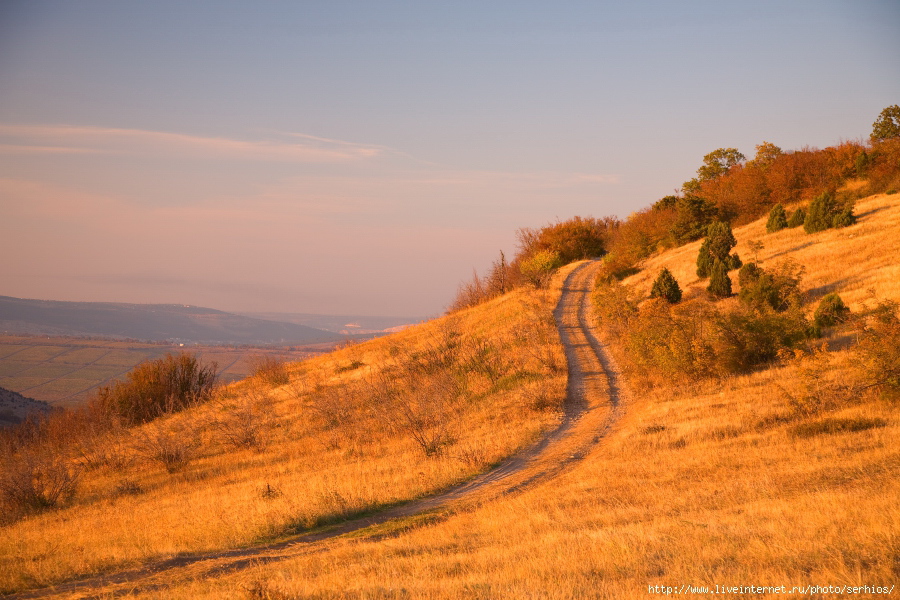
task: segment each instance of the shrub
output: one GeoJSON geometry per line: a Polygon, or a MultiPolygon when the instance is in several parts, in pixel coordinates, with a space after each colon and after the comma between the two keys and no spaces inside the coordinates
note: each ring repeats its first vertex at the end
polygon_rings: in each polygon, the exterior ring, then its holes
{"type": "Polygon", "coordinates": [[[177,472],[187,465],[196,455],[200,447],[199,430],[193,425],[186,423],[167,424],[152,424],[147,428],[136,433],[137,441],[136,446],[138,450],[147,460],[161,464],[170,473],[177,472]]]}
{"type": "Polygon", "coordinates": [[[822,298],[814,314],[814,322],[817,327],[830,327],[845,322],[849,317],[850,311],[838,294],[834,293],[830,293],[822,298]]]}
{"type": "Polygon", "coordinates": [[[841,228],[850,226],[855,224],[857,219],[853,212],[852,206],[848,206],[833,216],[832,225],[835,228],[841,228]]]}
{"type": "Polygon", "coordinates": [[[212,421],[212,425],[219,434],[224,442],[235,448],[262,450],[265,446],[265,431],[268,420],[267,408],[264,402],[265,398],[258,390],[249,389],[232,404],[223,399],[220,405],[220,416],[212,421]]]}
{"type": "Polygon", "coordinates": [[[251,376],[264,382],[274,387],[284,385],[290,383],[290,373],[286,361],[267,355],[255,356],[251,361],[251,376]]]}
{"type": "Polygon", "coordinates": [[[164,414],[180,410],[209,398],[214,388],[216,380],[216,362],[202,367],[195,356],[185,353],[177,355],[170,354],[163,358],[142,363],[129,372],[125,381],[100,388],[95,401],[104,411],[119,418],[127,425],[144,423],[164,414]]]}
{"type": "Polygon", "coordinates": [[[806,214],[802,207],[798,207],[792,214],[787,223],[787,227],[791,228],[795,228],[804,225],[806,214]]]}
{"type": "Polygon", "coordinates": [[[550,278],[555,270],[564,264],[559,254],[549,250],[539,250],[531,256],[521,261],[519,266],[521,274],[538,289],[546,286],[550,278]]]}
{"type": "Polygon", "coordinates": [[[64,457],[58,455],[48,448],[39,446],[25,448],[14,454],[5,456],[0,467],[0,498],[11,513],[9,517],[15,517],[20,515],[57,507],[72,498],[76,491],[80,472],[64,457]]]}
{"type": "Polygon", "coordinates": [[[546,226],[540,229],[523,228],[518,231],[520,253],[517,258],[524,259],[542,251],[555,253],[562,264],[584,259],[604,256],[608,242],[619,223],[615,218],[596,219],[577,216],[569,220],[546,226]]]}
{"type": "Polygon", "coordinates": [[[747,286],[759,279],[763,271],[754,261],[743,265],[740,269],[738,275],[738,281],[742,288],[747,286]]]}
{"type": "Polygon", "coordinates": [[[740,373],[749,371],[753,367],[776,359],[782,350],[794,348],[809,337],[809,326],[801,310],[798,307],[784,313],[778,313],[771,311],[755,311],[737,310],[720,315],[715,321],[715,339],[714,346],[717,368],[724,373],[740,373]]]}
{"type": "Polygon", "coordinates": [[[770,211],[766,226],[767,233],[773,233],[788,227],[787,216],[784,207],[780,204],[776,204],[770,211]]]}
{"type": "Polygon", "coordinates": [[[834,227],[844,227],[853,225],[856,221],[851,204],[843,206],[838,203],[832,193],[826,192],[816,197],[811,203],[804,222],[804,230],[808,233],[814,233],[834,227]]]}
{"type": "Polygon", "coordinates": [[[793,306],[798,305],[800,298],[799,285],[804,269],[792,261],[786,261],[771,270],[765,270],[752,263],[753,267],[748,266],[746,272],[743,268],[739,274],[739,279],[742,286],[738,296],[741,303],[754,310],[763,310],[767,308],[782,312],[793,306]]]}
{"type": "Polygon", "coordinates": [[[682,291],[675,278],[667,268],[663,268],[654,282],[650,294],[651,298],[663,298],[671,304],[678,303],[682,297],[682,291]]]}
{"type": "Polygon", "coordinates": [[[732,284],[727,272],[727,267],[721,260],[715,260],[710,273],[710,281],[706,291],[718,298],[724,298],[732,295],[732,284]]]}
{"type": "Polygon", "coordinates": [[[860,359],[858,368],[862,377],[864,388],[875,389],[885,398],[895,400],[900,399],[900,318],[897,305],[891,302],[883,302],[874,311],[860,336],[856,349],[860,359]]]}
{"type": "Polygon", "coordinates": [[[615,281],[599,281],[592,295],[592,300],[596,316],[600,325],[614,335],[621,335],[628,327],[631,322],[638,314],[637,303],[631,294],[629,288],[615,281]]]}

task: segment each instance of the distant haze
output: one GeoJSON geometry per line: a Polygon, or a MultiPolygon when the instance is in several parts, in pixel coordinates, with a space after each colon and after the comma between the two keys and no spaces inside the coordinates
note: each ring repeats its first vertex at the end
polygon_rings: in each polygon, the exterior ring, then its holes
{"type": "Polygon", "coordinates": [[[900,4],[889,0],[775,2],[485,2],[421,3],[381,2],[152,2],[11,0],[0,8],[0,295],[57,300],[192,304],[228,311],[376,315],[437,315],[450,303],[459,282],[487,269],[501,250],[515,254],[515,230],[577,215],[623,217],[680,187],[714,148],[735,147],[752,157],[755,145],[767,140],[787,150],[865,137],[882,108],[900,102],[900,4]]]}

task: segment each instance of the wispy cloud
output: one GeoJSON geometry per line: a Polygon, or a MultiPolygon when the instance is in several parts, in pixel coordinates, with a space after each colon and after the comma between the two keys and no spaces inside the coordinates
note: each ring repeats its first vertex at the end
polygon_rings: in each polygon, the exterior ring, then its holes
{"type": "Polygon", "coordinates": [[[135,154],[156,154],[294,162],[337,162],[370,159],[386,153],[388,149],[378,146],[336,140],[295,133],[273,134],[268,139],[240,139],[220,137],[207,137],[177,133],[129,129],[58,125],[20,125],[0,124],[0,153],[9,154],[96,153],[135,154]]]}

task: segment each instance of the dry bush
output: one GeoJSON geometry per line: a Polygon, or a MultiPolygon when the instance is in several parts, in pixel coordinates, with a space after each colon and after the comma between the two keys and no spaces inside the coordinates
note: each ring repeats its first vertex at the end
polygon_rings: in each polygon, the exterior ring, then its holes
{"type": "Polygon", "coordinates": [[[218,401],[219,414],[211,422],[211,426],[216,432],[222,441],[234,448],[239,448],[261,450],[266,446],[266,431],[268,427],[270,415],[270,406],[264,393],[257,389],[250,388],[237,398],[222,397],[218,401]]]}
{"type": "Polygon", "coordinates": [[[128,426],[147,422],[165,414],[181,410],[210,398],[216,383],[216,362],[203,367],[195,356],[183,353],[178,355],[168,355],[164,358],[140,364],[127,374],[126,380],[100,388],[94,403],[100,409],[119,418],[128,426]]]}
{"type": "Polygon", "coordinates": [[[179,421],[180,422],[153,423],[135,432],[135,447],[138,453],[148,461],[158,463],[164,467],[168,473],[174,473],[184,468],[197,456],[202,443],[200,438],[201,428],[191,422],[179,421]]]}
{"type": "Polygon", "coordinates": [[[460,411],[463,394],[459,381],[450,373],[444,372],[422,377],[396,378],[381,376],[371,382],[377,413],[391,430],[412,439],[419,447],[426,457],[440,456],[445,448],[455,441],[455,430],[459,425],[460,411]]]}
{"type": "Polygon", "coordinates": [[[266,383],[271,386],[276,387],[290,383],[290,372],[288,368],[288,364],[285,360],[279,359],[267,354],[255,356],[251,361],[251,377],[266,383]]]}
{"type": "Polygon", "coordinates": [[[849,378],[840,376],[833,367],[833,355],[827,351],[827,347],[823,344],[807,355],[801,350],[797,349],[792,352],[781,353],[788,363],[796,366],[796,379],[792,382],[782,382],[776,386],[788,401],[796,414],[807,416],[817,415],[843,407],[850,403],[859,399],[859,387],[849,378]]]}
{"type": "Polygon", "coordinates": [[[862,381],[861,385],[863,389],[871,389],[877,391],[883,398],[891,400],[900,400],[900,306],[893,302],[886,301],[880,303],[870,314],[859,337],[855,351],[859,358],[857,370],[862,381]]]}
{"type": "Polygon", "coordinates": [[[80,471],[66,456],[60,456],[47,447],[32,446],[4,455],[0,463],[0,503],[6,507],[7,517],[11,519],[30,513],[57,507],[65,503],[73,497],[77,489],[80,471]]]}

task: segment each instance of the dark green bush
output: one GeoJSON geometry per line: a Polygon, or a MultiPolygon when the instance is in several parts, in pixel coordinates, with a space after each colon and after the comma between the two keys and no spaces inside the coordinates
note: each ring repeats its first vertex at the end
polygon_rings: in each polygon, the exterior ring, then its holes
{"type": "Polygon", "coordinates": [[[788,222],[786,213],[784,207],[780,204],[776,204],[771,210],[769,214],[766,226],[767,233],[773,233],[788,227],[788,222]]]}
{"type": "Polygon", "coordinates": [[[147,422],[164,414],[177,411],[210,398],[218,375],[216,362],[202,367],[195,356],[184,353],[176,355],[170,354],[163,358],[140,364],[127,374],[126,380],[99,389],[95,402],[107,413],[120,419],[125,425],[133,425],[147,422]]]}
{"type": "Polygon", "coordinates": [[[804,225],[806,214],[802,207],[798,207],[792,214],[788,220],[787,225],[790,228],[795,228],[804,225]]]}
{"type": "Polygon", "coordinates": [[[848,206],[833,216],[832,225],[835,228],[841,228],[850,226],[855,224],[857,220],[855,215],[851,206],[848,206]]]}
{"type": "Polygon", "coordinates": [[[710,281],[706,291],[718,298],[725,298],[732,296],[732,284],[727,272],[727,267],[721,260],[715,260],[710,273],[710,281]]]}
{"type": "Polygon", "coordinates": [[[754,262],[743,264],[738,273],[738,280],[742,288],[747,286],[756,281],[764,271],[754,262]]]}
{"type": "Polygon", "coordinates": [[[838,294],[834,293],[830,293],[822,298],[814,314],[814,322],[817,327],[830,327],[844,322],[850,317],[850,311],[838,294]]]}
{"type": "Polygon", "coordinates": [[[651,298],[663,298],[671,304],[679,302],[682,297],[682,291],[675,278],[667,268],[663,268],[654,282],[650,294],[651,298]]]}
{"type": "Polygon", "coordinates": [[[742,286],[738,296],[741,303],[754,310],[760,310],[771,309],[782,312],[799,303],[800,298],[799,285],[804,269],[792,261],[787,261],[770,270],[766,270],[755,265],[738,273],[742,286]]]}
{"type": "Polygon", "coordinates": [[[816,197],[811,203],[804,222],[804,230],[808,233],[814,233],[834,227],[845,227],[855,224],[856,218],[853,212],[852,199],[845,202],[838,202],[833,193],[826,192],[816,197]]]}
{"type": "Polygon", "coordinates": [[[728,223],[722,222],[714,222],[707,228],[707,236],[700,248],[696,264],[698,277],[704,278],[712,275],[714,265],[716,261],[720,261],[727,271],[738,268],[743,264],[737,254],[731,255],[730,251],[736,244],[736,240],[728,223]]]}

